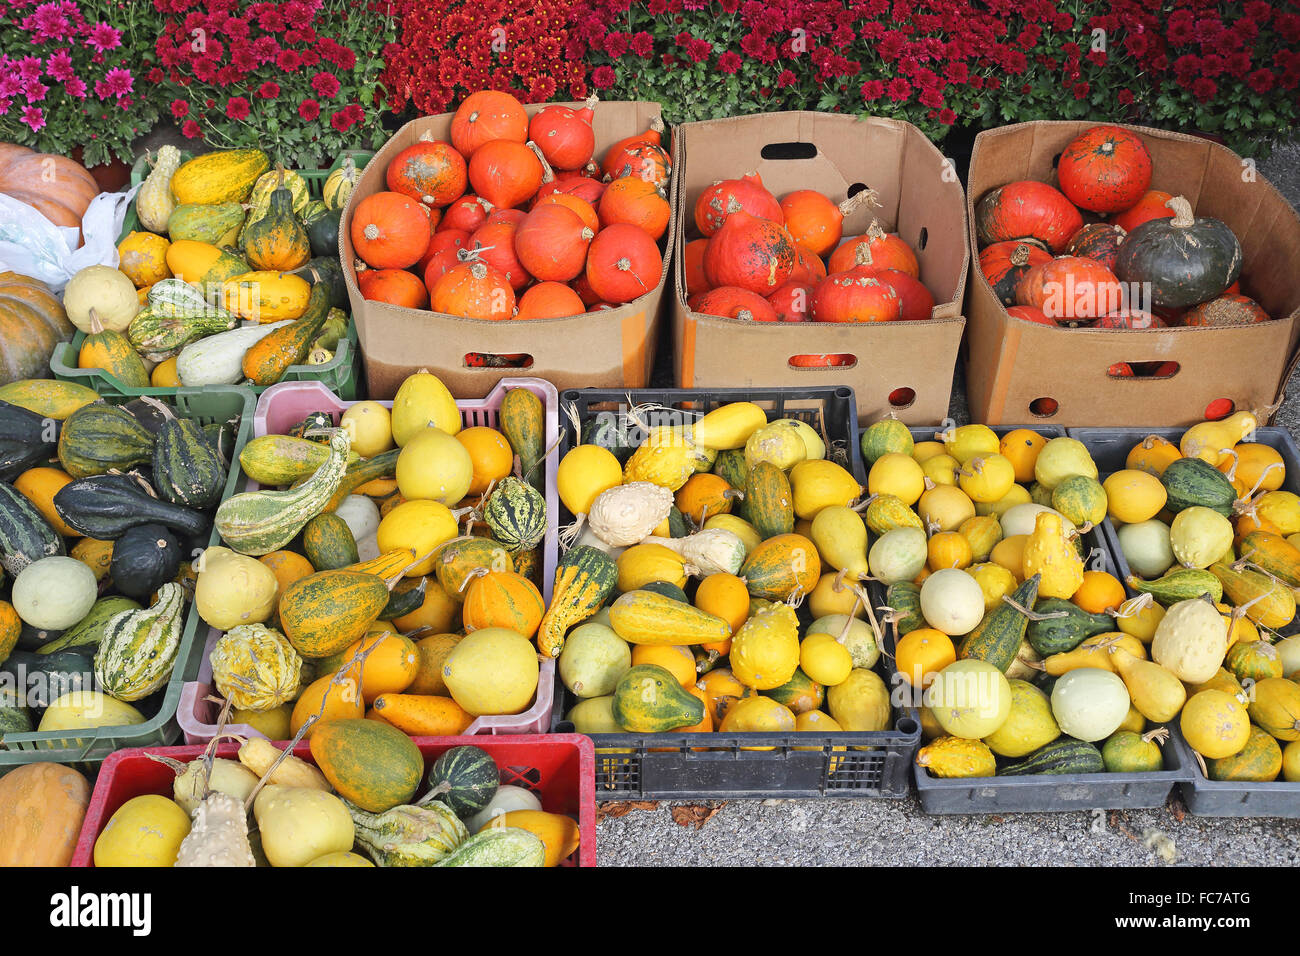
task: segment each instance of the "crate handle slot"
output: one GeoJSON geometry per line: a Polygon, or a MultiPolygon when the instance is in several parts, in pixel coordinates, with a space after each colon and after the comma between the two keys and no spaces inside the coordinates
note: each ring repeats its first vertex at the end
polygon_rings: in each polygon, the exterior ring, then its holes
{"type": "Polygon", "coordinates": [[[807,160],[815,158],[818,154],[818,150],[815,144],[802,142],[784,142],[768,144],[761,148],[760,155],[762,159],[772,161],[807,160]]]}

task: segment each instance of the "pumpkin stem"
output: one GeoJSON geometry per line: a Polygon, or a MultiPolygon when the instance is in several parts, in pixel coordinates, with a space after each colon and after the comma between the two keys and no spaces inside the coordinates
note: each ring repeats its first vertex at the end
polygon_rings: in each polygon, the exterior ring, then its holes
{"type": "Polygon", "coordinates": [[[95,309],[92,306],[89,311],[90,323],[90,331],[91,335],[98,335],[105,331],[104,327],[95,309]]]}
{"type": "Polygon", "coordinates": [[[887,235],[880,225],[878,220],[873,219],[867,230],[866,235],[870,241],[880,241],[886,239],[887,235]]]}
{"type": "Polygon", "coordinates": [[[1171,225],[1176,228],[1184,229],[1193,225],[1196,220],[1190,203],[1185,197],[1175,196],[1163,204],[1174,212],[1171,225]]]}
{"type": "Polygon", "coordinates": [[[555,177],[554,171],[548,162],[537,144],[530,140],[525,144],[534,154],[542,166],[543,173],[541,182],[544,184],[554,181],[555,177]]]}
{"type": "Polygon", "coordinates": [[[869,241],[861,241],[859,240],[854,253],[855,266],[871,266],[873,263],[872,258],[872,254],[869,241]]]}
{"type": "Polygon", "coordinates": [[[872,188],[866,188],[849,197],[838,205],[838,209],[841,215],[847,218],[863,205],[880,205],[878,194],[872,188]]]}
{"type": "Polygon", "coordinates": [[[664,132],[665,128],[664,122],[660,116],[654,116],[650,121],[649,126],[649,130],[660,135],[664,132]]]}
{"type": "Polygon", "coordinates": [[[593,111],[599,102],[598,96],[593,93],[585,101],[585,108],[593,111]]]}
{"type": "Polygon", "coordinates": [[[1026,265],[1029,260],[1029,246],[1023,243],[1017,245],[1010,257],[1011,264],[1018,267],[1026,265]]]}
{"type": "Polygon", "coordinates": [[[1117,619],[1137,616],[1142,611],[1155,603],[1153,595],[1147,591],[1138,596],[1127,600],[1117,609],[1106,609],[1105,613],[1117,619]]]}

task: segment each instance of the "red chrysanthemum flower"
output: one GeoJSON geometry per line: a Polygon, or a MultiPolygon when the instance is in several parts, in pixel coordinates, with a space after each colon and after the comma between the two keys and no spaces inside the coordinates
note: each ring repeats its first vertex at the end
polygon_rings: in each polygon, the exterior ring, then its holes
{"type": "Polygon", "coordinates": [[[197,122],[193,120],[187,120],[181,127],[182,135],[188,139],[196,139],[201,137],[201,128],[197,122]]]}
{"type": "Polygon", "coordinates": [[[258,88],[258,95],[264,99],[275,99],[280,95],[281,87],[276,83],[272,81],[266,81],[258,88]]]}
{"type": "Polygon", "coordinates": [[[719,57],[718,63],[718,67],[721,72],[728,74],[734,74],[739,70],[742,64],[741,57],[733,51],[728,50],[719,57]]]}
{"type": "Polygon", "coordinates": [[[298,109],[298,115],[303,119],[310,122],[318,118],[320,114],[320,105],[315,99],[307,99],[302,102],[298,109]]]}
{"type": "Polygon", "coordinates": [[[171,102],[170,109],[172,115],[174,119],[178,120],[182,119],[189,114],[190,108],[188,103],[184,100],[176,99],[171,102]]]}
{"type": "Polygon", "coordinates": [[[230,97],[227,102],[225,111],[227,116],[238,121],[247,118],[251,111],[250,103],[245,97],[230,97]]]}
{"type": "Polygon", "coordinates": [[[340,89],[339,80],[331,73],[322,71],[314,75],[310,82],[310,86],[317,95],[327,100],[337,95],[340,89]]]}

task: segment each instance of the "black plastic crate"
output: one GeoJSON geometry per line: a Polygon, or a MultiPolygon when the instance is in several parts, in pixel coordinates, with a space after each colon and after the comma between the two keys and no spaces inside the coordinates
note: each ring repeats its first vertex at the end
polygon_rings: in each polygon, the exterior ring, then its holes
{"type": "MultiPolygon", "coordinates": [[[[1184,739],[1176,721],[1171,724],[1173,746],[1177,746],[1187,777],[1181,787],[1183,799],[1192,815],[1217,817],[1275,817],[1300,818],[1300,782],[1211,781],[1202,773],[1195,754],[1184,739]]],[[[1070,428],[1067,433],[1084,443],[1096,463],[1102,478],[1124,468],[1128,452],[1148,435],[1154,435],[1178,444],[1186,428],[1114,428],[1070,428]]],[[[1275,426],[1257,428],[1252,438],[1279,451],[1287,468],[1282,489],[1300,495],[1300,450],[1288,429],[1275,426]]],[[[1131,572],[1121,550],[1114,524],[1107,518],[1104,528],[1119,578],[1124,581],[1131,572]]],[[[1294,621],[1277,632],[1286,637],[1300,632],[1300,621],[1294,621]]]]}
{"type": "MultiPolygon", "coordinates": [[[[598,800],[856,797],[902,798],[909,793],[909,768],[920,739],[920,723],[913,708],[893,706],[893,729],[869,733],[727,734],[592,734],[596,749],[596,795],[598,800]],[[771,750],[744,750],[767,745],[771,750]]],[[[848,467],[861,484],[865,479],[856,433],[857,413],[853,390],[848,387],[807,388],[568,390],[561,393],[561,457],[579,441],[579,429],[595,416],[641,405],[658,405],[681,413],[680,421],[691,421],[724,404],[751,401],[765,410],[769,419],[796,418],[809,424],[827,440],[827,456],[848,467]]],[[[552,732],[573,732],[572,724],[562,718],[577,701],[557,676],[552,732]]],[[[893,693],[892,647],[887,639],[875,669],[893,693]]],[[[658,410],[652,424],[675,423],[658,410]]],[[[575,520],[561,505],[561,525],[575,520]]]]}

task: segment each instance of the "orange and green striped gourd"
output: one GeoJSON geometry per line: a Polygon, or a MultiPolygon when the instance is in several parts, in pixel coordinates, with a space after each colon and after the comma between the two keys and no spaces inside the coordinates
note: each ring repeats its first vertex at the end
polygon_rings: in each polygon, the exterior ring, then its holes
{"type": "Polygon", "coordinates": [[[600,609],[614,589],[618,578],[618,570],[613,560],[604,552],[588,545],[579,545],[566,552],[557,565],[551,599],[547,612],[540,625],[537,637],[538,650],[545,656],[558,657],[568,630],[600,609]]]}

